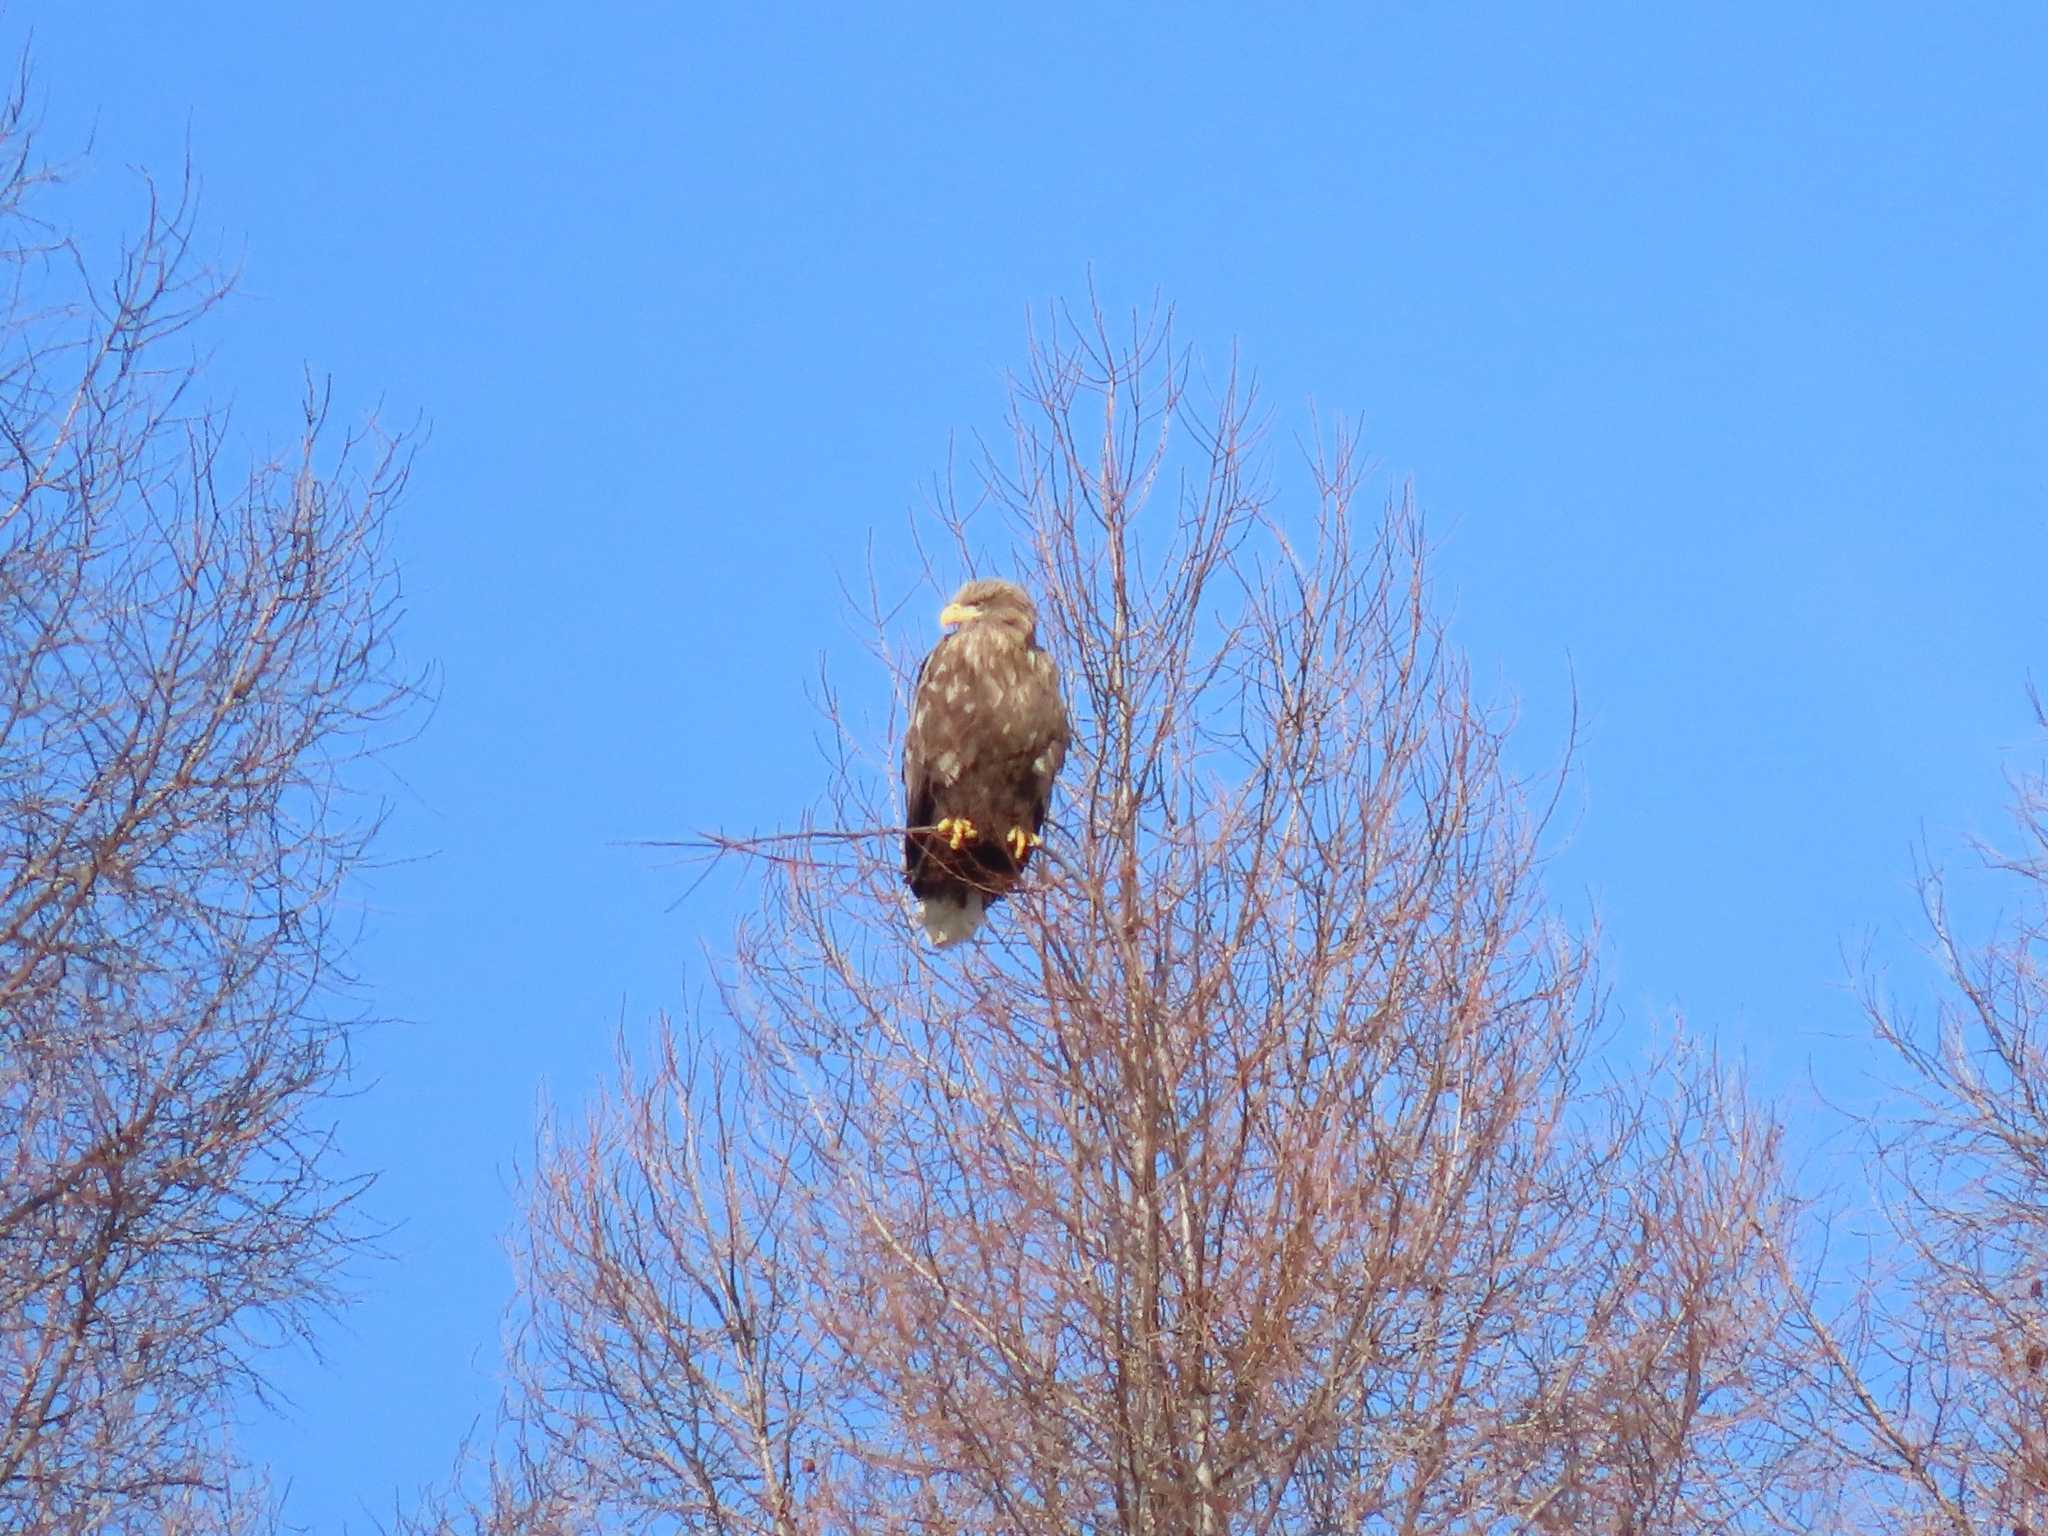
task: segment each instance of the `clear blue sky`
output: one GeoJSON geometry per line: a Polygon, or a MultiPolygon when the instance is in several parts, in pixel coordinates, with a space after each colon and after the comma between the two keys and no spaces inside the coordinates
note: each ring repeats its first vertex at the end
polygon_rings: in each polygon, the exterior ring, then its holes
{"type": "Polygon", "coordinates": [[[326,1336],[326,1362],[282,1361],[294,1412],[247,1435],[292,1486],[290,1514],[325,1530],[436,1476],[492,1396],[511,1176],[544,1090],[573,1098],[602,1070],[615,1024],[680,1001],[725,922],[717,900],[667,911],[684,878],[611,840],[782,821],[815,792],[804,685],[822,652],[860,666],[838,591],[871,534],[894,540],[954,435],[997,425],[1002,371],[1021,362],[1028,307],[1097,282],[1114,302],[1163,293],[1213,357],[1236,337],[1287,434],[1307,403],[1356,415],[1389,479],[1411,476],[1446,545],[1441,571],[1461,641],[1527,712],[1532,762],[1553,749],[1573,676],[1587,725],[1562,886],[1600,911],[1622,1029],[1647,1032],[1678,1008],[1782,1085],[1854,1058],[1841,948],[1871,930],[1905,953],[1914,839],[1945,855],[2000,826],[2001,774],[2039,758],[2022,689],[2048,659],[2041,585],[2048,566],[2048,10],[2037,7],[1527,5],[1080,6],[348,5],[12,6],[7,33],[31,30],[52,147],[94,145],[98,177],[77,205],[102,230],[134,191],[124,166],[174,167],[187,141],[203,179],[205,238],[244,267],[244,294],[215,331],[218,388],[251,427],[288,427],[301,367],[333,372],[339,401],[433,423],[402,532],[413,658],[442,669],[442,707],[410,751],[388,853],[427,856],[376,877],[362,962],[380,1008],[408,1019],[360,1042],[366,1092],[342,1111],[351,1164],[383,1171],[370,1201],[403,1262],[363,1270],[364,1301],[326,1336]]]}

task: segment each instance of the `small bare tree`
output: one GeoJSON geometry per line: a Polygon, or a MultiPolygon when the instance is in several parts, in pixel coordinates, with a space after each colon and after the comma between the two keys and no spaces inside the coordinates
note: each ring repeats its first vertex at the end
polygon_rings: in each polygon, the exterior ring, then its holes
{"type": "MultiPolygon", "coordinates": [[[[818,834],[757,845],[773,876],[721,979],[713,1018],[661,1032],[572,1133],[542,1138],[519,1255],[525,1303],[514,1351],[516,1435],[543,1479],[616,1529],[796,1532],[1732,1531],[1797,1517],[1796,1447],[1776,1431],[1786,1293],[1768,1259],[1787,1216],[1774,1129],[1710,1062],[1680,1048],[1639,1071],[1600,1067],[1600,1004],[1586,949],[1545,912],[1534,814],[1502,759],[1504,736],[1432,617],[1421,523],[1405,500],[1370,512],[1348,443],[1313,463],[1307,513],[1289,522],[1263,481],[1248,403],[1232,382],[1206,414],[1186,398],[1187,362],[1161,327],[1115,339],[1098,316],[1039,345],[1014,395],[1013,457],[988,467],[993,512],[1014,540],[995,560],[967,516],[941,516],[953,570],[931,574],[932,608],[960,570],[1022,577],[1066,675],[1076,728],[1042,867],[966,952],[933,952],[915,937],[890,839],[818,834]]],[[[896,684],[890,719],[868,731],[828,700],[838,751],[820,825],[901,828],[893,748],[916,657],[880,645],[896,684]]]]}
{"type": "Polygon", "coordinates": [[[357,1186],[331,1167],[319,1105],[344,1068],[346,944],[338,897],[379,819],[349,766],[384,741],[411,691],[392,669],[396,587],[383,545],[384,518],[405,477],[401,445],[383,440],[323,449],[325,399],[312,398],[290,455],[241,477],[223,465],[226,419],[196,402],[197,367],[180,338],[224,292],[190,257],[190,199],[149,203],[140,232],[107,270],[37,215],[40,172],[17,89],[0,127],[0,745],[0,1527],[30,1532],[214,1531],[265,1524],[269,1503],[228,1452],[227,1420],[238,1393],[262,1391],[261,1348],[305,1329],[355,1240],[342,1212],[357,1186]]]}
{"type": "Polygon", "coordinates": [[[1875,1257],[1847,1305],[1827,1313],[1817,1297],[1802,1310],[1823,1373],[1809,1428],[1851,1474],[1843,1527],[1862,1531],[2032,1536],[2048,1533],[2048,1122],[2048,785],[2036,776],[2018,785],[2019,851],[1990,859],[2016,899],[1990,938],[1979,944],[1958,934],[1941,877],[1922,880],[1923,905],[1942,984],[1930,1017],[1906,1009],[1874,978],[1866,989],[1866,1010],[1878,1036],[1906,1069],[1910,1107],[1875,1128],[1874,1160],[1887,1223],[1875,1257]]]}

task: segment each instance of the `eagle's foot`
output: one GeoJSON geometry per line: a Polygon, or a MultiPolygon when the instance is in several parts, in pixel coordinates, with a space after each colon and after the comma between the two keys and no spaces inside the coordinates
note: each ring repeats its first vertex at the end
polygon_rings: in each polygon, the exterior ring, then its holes
{"type": "Polygon", "coordinates": [[[1043,838],[1021,827],[1012,827],[1005,840],[1014,861],[1021,863],[1030,850],[1042,846],[1043,838]]]}
{"type": "Polygon", "coordinates": [[[958,852],[967,844],[978,840],[980,835],[978,830],[968,818],[944,818],[935,825],[934,830],[947,844],[950,850],[958,852]]]}

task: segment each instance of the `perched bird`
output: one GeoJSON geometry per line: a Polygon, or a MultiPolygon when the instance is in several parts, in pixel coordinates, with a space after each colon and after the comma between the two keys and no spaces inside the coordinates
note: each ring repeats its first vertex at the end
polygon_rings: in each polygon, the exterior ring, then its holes
{"type": "Polygon", "coordinates": [[[987,906],[1011,890],[1038,845],[1051,791],[1068,742],[1068,724],[1055,663],[1035,641],[1035,609],[1023,589],[1002,580],[975,580],[963,585],[939,616],[941,626],[956,626],[936,644],[920,667],[902,756],[908,830],[904,844],[906,882],[921,902],[921,919],[930,942],[943,947],[974,933],[987,906]]]}

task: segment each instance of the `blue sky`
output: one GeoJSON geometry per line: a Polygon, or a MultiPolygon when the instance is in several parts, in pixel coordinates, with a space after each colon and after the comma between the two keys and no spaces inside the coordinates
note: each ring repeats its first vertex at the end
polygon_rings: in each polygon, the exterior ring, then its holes
{"type": "Polygon", "coordinates": [[[412,659],[438,667],[443,698],[426,734],[399,759],[389,867],[369,883],[362,966],[392,1024],[359,1043],[364,1092],[341,1111],[351,1166],[382,1170],[370,1203],[400,1261],[362,1270],[363,1299],[309,1357],[280,1362],[295,1409],[246,1436],[292,1486],[290,1514],[326,1530],[437,1476],[492,1395],[512,1177],[544,1092],[572,1098],[602,1070],[616,1024],[683,1001],[726,922],[716,894],[670,911],[686,877],[614,840],[783,821],[815,791],[805,685],[822,655],[862,665],[838,584],[895,539],[954,438],[995,428],[1031,307],[1097,285],[1113,304],[1165,296],[1212,360],[1235,340],[1259,374],[1284,449],[1310,405],[1356,416],[1389,485],[1410,476],[1443,544],[1442,589],[1481,675],[1522,700],[1532,765],[1554,752],[1574,680],[1586,726],[1559,889],[1600,913],[1620,1030],[1647,1033],[1679,1009],[1784,1090],[1862,1070],[1842,951],[1871,933],[1910,970],[1913,844],[1945,857],[2000,827],[2004,774],[2040,758],[2023,688],[2048,661],[2040,576],[2048,567],[2047,12],[2037,7],[1523,6],[398,6],[112,4],[11,8],[9,33],[31,33],[50,148],[93,148],[93,173],[70,206],[101,237],[134,212],[133,165],[198,167],[208,248],[241,264],[244,291],[212,333],[215,390],[252,434],[287,432],[302,368],[333,373],[339,403],[433,424],[401,530],[412,659]]]}

